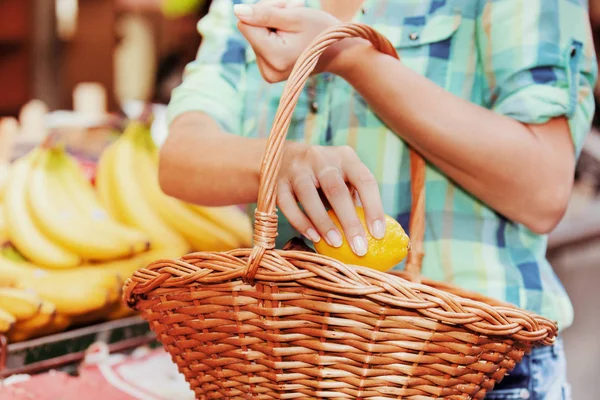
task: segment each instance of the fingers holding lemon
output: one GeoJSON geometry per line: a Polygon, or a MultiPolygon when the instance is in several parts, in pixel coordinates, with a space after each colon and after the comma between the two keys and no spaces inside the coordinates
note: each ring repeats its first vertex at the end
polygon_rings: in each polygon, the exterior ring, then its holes
{"type": "MultiPolygon", "coordinates": [[[[342,234],[343,241],[341,247],[334,247],[329,245],[326,241],[322,240],[314,244],[315,250],[320,254],[334,258],[346,264],[363,266],[384,272],[390,270],[405,258],[410,248],[410,241],[403,228],[396,220],[389,216],[385,215],[385,234],[383,238],[379,239],[374,238],[368,231],[365,216],[363,208],[357,206],[356,211],[359,219],[365,230],[367,239],[367,253],[363,256],[359,256],[354,253],[346,237],[342,234]]],[[[333,210],[329,210],[328,214],[341,233],[343,231],[340,222],[333,210]]]]}

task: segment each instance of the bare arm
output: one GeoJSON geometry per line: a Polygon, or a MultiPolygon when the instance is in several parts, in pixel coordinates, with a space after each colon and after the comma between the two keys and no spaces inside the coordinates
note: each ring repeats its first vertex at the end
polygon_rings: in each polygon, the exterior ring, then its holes
{"type": "Polygon", "coordinates": [[[161,149],[159,176],[161,186],[166,193],[189,202],[213,206],[256,202],[259,183],[260,162],[266,146],[266,139],[250,139],[226,133],[220,127],[210,116],[199,112],[189,112],[179,117],[171,125],[168,139],[161,149]]]}
{"type": "MultiPolygon", "coordinates": [[[[383,209],[374,177],[351,148],[311,146],[303,143],[286,142],[282,164],[277,183],[277,205],[297,231],[303,234],[310,240],[317,242],[322,238],[336,248],[342,244],[342,235],[328,215],[320,196],[320,189],[338,215],[345,235],[356,255],[365,255],[367,248],[365,232],[355,212],[352,196],[346,183],[356,189],[363,203],[371,234],[378,238],[383,237],[385,230],[383,209]],[[298,202],[303,205],[304,210],[299,209],[298,202]]],[[[172,123],[168,139],[161,149],[159,175],[161,187],[167,194],[192,203],[214,206],[256,202],[258,194],[261,162],[266,146],[266,140],[240,137],[222,131],[217,123],[208,115],[197,112],[189,112],[182,115],[172,123]]]]}
{"type": "Polygon", "coordinates": [[[398,133],[427,159],[460,185],[509,219],[522,223],[537,233],[545,233],[553,229],[562,217],[568,202],[573,181],[575,157],[568,125],[564,118],[554,119],[543,125],[527,125],[454,96],[408,68],[399,61],[376,51],[370,46],[361,44],[345,50],[336,65],[343,66],[337,73],[349,81],[393,131],[398,133]],[[390,82],[388,76],[395,76],[390,82]]]}

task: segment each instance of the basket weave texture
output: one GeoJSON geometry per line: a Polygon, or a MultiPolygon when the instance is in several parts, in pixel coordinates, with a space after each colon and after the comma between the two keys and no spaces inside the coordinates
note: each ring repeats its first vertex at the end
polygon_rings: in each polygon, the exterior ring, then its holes
{"type": "Polygon", "coordinates": [[[378,32],[363,24],[342,24],[321,34],[298,60],[284,90],[269,139],[261,170],[261,182],[255,220],[254,247],[221,253],[211,252],[192,253],[175,260],[159,260],[138,271],[125,284],[125,298],[130,306],[140,310],[196,394],[197,399],[450,399],[482,399],[521,359],[534,346],[554,344],[557,333],[556,323],[532,313],[446,284],[420,279],[425,224],[424,195],[425,161],[411,149],[411,178],[412,204],[410,228],[412,246],[404,273],[383,273],[368,268],[346,265],[334,259],[298,249],[274,249],[277,230],[275,184],[281,163],[282,151],[293,110],[303,87],[324,50],[336,41],[350,37],[361,37],[368,40],[381,52],[397,57],[394,47],[378,32]]]}

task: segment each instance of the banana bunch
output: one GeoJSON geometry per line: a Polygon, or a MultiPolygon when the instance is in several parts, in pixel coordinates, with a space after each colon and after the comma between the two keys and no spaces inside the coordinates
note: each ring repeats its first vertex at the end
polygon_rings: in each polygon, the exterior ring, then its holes
{"type": "Polygon", "coordinates": [[[123,281],[137,270],[158,259],[180,257],[181,253],[175,252],[171,249],[157,249],[138,254],[128,259],[92,264],[87,264],[71,269],[42,269],[28,262],[9,244],[4,244],[0,252],[0,333],[7,333],[9,341],[16,342],[63,331],[71,326],[78,326],[104,320],[111,320],[133,315],[134,311],[121,300],[121,290],[123,281]]]}
{"type": "MultiPolygon", "coordinates": [[[[0,214],[0,333],[5,333],[12,343],[65,330],[70,326],[129,315],[133,312],[121,302],[122,284],[135,270],[148,264],[155,253],[150,250],[149,236],[141,230],[114,220],[101,203],[95,190],[81,170],[77,162],[61,146],[52,144],[49,138],[13,164],[9,164],[11,143],[17,130],[15,121],[0,120],[0,214]]],[[[182,256],[182,252],[169,253],[170,257],[182,256]]]]}
{"type": "Polygon", "coordinates": [[[10,280],[17,283],[19,288],[31,290],[43,300],[53,303],[58,313],[69,316],[77,316],[102,309],[117,302],[120,297],[123,278],[113,270],[106,270],[99,266],[85,265],[77,268],[56,270],[42,269],[26,261],[16,261],[8,257],[3,252],[0,256],[0,280],[10,280]]]}
{"type": "MultiPolygon", "coordinates": [[[[78,266],[77,268],[56,270],[48,269],[41,269],[5,250],[0,255],[0,282],[12,282],[15,288],[0,288],[0,309],[15,317],[7,335],[10,341],[15,342],[62,331],[72,325],[78,325],[108,319],[115,310],[123,308],[121,301],[121,290],[124,278],[135,270],[147,264],[148,260],[140,255],[117,262],[78,266]]],[[[0,312],[0,329],[9,327],[10,320],[4,321],[0,312]]],[[[122,312],[120,317],[132,314],[122,312]]]]}
{"type": "Polygon", "coordinates": [[[18,323],[23,323],[36,317],[39,313],[42,306],[42,302],[35,292],[13,287],[0,287],[0,332],[4,333],[9,331],[18,323]]]}
{"type": "Polygon", "coordinates": [[[99,162],[96,184],[100,199],[113,218],[132,227],[138,228],[148,235],[154,249],[171,249],[172,253],[183,254],[188,251],[223,251],[249,246],[251,242],[252,230],[250,219],[238,207],[202,207],[188,204],[165,194],[161,189],[158,182],[158,150],[152,139],[148,124],[138,121],[131,121],[122,136],[105,150],[99,162]]]}
{"type": "MultiPolygon", "coordinates": [[[[53,303],[42,299],[34,290],[15,286],[10,287],[4,286],[0,286],[0,333],[5,333],[11,342],[15,342],[41,336],[43,334],[52,331],[53,325],[56,315],[56,309],[53,303]]],[[[62,326],[61,330],[67,326],[62,326]]]]}
{"type": "Polygon", "coordinates": [[[74,160],[61,146],[44,143],[12,164],[7,174],[0,206],[0,333],[5,332],[10,341],[15,342],[62,331],[69,327],[107,319],[121,318],[134,313],[121,300],[122,283],[137,270],[158,259],[179,257],[190,251],[221,251],[250,246],[252,234],[251,220],[237,207],[203,207],[186,203],[162,193],[158,180],[158,150],[151,138],[148,124],[132,120],[121,137],[104,150],[98,165],[95,190],[74,160]]]}
{"type": "Polygon", "coordinates": [[[116,221],[101,207],[93,188],[86,179],[73,158],[62,147],[45,147],[41,146],[14,163],[7,182],[4,203],[7,238],[26,259],[42,267],[55,269],[72,268],[87,262],[109,261],[133,256],[146,250],[149,246],[148,237],[140,231],[124,225],[116,221]]]}

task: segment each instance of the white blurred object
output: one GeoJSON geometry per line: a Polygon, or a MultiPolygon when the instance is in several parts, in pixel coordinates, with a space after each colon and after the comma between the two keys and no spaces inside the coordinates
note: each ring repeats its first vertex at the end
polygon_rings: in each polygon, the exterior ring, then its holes
{"type": "MultiPolygon", "coordinates": [[[[19,126],[18,121],[12,117],[0,118],[0,167],[4,164],[8,164],[12,157],[12,153],[16,138],[19,133],[19,126]]],[[[3,179],[0,175],[0,181],[3,179]]]]}
{"type": "Polygon", "coordinates": [[[10,163],[12,156],[16,137],[19,131],[19,127],[17,119],[10,117],[0,119],[0,199],[2,198],[11,168],[10,163]]]}
{"type": "MultiPolygon", "coordinates": [[[[167,106],[162,104],[152,104],[152,111],[154,118],[151,128],[151,132],[153,139],[157,146],[161,147],[168,135],[168,129],[166,115],[167,106]]],[[[122,104],[122,108],[128,119],[134,119],[139,117],[143,111],[146,103],[139,101],[128,101],[122,104]]]]}
{"type": "Polygon", "coordinates": [[[21,127],[21,133],[19,136],[19,141],[32,142],[41,142],[47,135],[48,129],[45,123],[45,118],[48,112],[48,106],[41,100],[34,99],[25,104],[20,110],[19,119],[21,127]]]}
{"type": "Polygon", "coordinates": [[[16,384],[23,382],[25,382],[31,379],[31,375],[27,374],[14,374],[2,380],[2,385],[6,386],[16,384]]]}
{"type": "Polygon", "coordinates": [[[105,342],[99,341],[95,342],[86,349],[84,359],[82,363],[85,365],[95,365],[104,362],[108,361],[111,356],[110,351],[108,346],[105,342]]]}
{"type": "Polygon", "coordinates": [[[121,39],[114,53],[115,89],[116,96],[121,104],[130,100],[150,101],[154,92],[157,58],[154,35],[152,26],[148,19],[140,14],[128,13],[119,18],[116,29],[121,39]]]}
{"type": "Polygon", "coordinates": [[[57,110],[46,114],[44,121],[47,129],[69,128],[80,129],[88,129],[103,126],[109,122],[110,116],[107,111],[107,97],[106,90],[101,84],[92,82],[83,82],[76,85],[73,91],[73,111],[67,110],[57,110]]]}
{"type": "Polygon", "coordinates": [[[107,112],[107,96],[105,88],[101,84],[92,82],[83,82],[76,85],[73,91],[73,110],[78,113],[92,117],[104,116],[107,112]]]}
{"type": "Polygon", "coordinates": [[[77,28],[77,22],[79,10],[78,0],[56,0],[55,11],[57,35],[61,40],[67,41],[71,39],[75,36],[77,28]]]}
{"type": "Polygon", "coordinates": [[[50,129],[63,128],[79,128],[84,129],[104,126],[109,120],[109,115],[102,115],[92,116],[71,111],[65,110],[58,110],[49,113],[46,115],[45,120],[46,127],[50,129]]]}
{"type": "Polygon", "coordinates": [[[128,382],[134,382],[139,387],[152,394],[153,398],[168,400],[172,399],[183,400],[195,400],[194,392],[190,388],[183,375],[179,373],[169,354],[165,352],[163,353],[156,353],[152,356],[138,362],[133,362],[124,364],[117,367],[116,371],[123,381],[128,382]]]}

